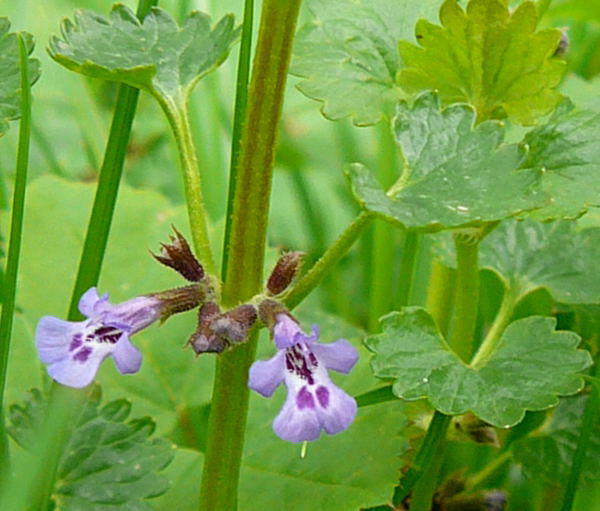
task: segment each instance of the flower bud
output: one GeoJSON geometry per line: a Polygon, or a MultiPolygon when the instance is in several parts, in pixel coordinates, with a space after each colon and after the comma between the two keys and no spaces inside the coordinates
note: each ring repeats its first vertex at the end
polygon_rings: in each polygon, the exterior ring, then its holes
{"type": "Polygon", "coordinates": [[[204,270],[193,254],[188,243],[181,233],[173,227],[174,235],[170,235],[171,244],[161,244],[161,255],[152,254],[155,259],[164,265],[169,267],[175,270],[187,280],[191,282],[200,282],[205,276],[204,270]]]}
{"type": "Polygon", "coordinates": [[[283,292],[288,287],[295,277],[300,267],[304,253],[300,252],[289,252],[284,254],[280,257],[267,282],[267,290],[272,295],[277,295],[283,292]]]}

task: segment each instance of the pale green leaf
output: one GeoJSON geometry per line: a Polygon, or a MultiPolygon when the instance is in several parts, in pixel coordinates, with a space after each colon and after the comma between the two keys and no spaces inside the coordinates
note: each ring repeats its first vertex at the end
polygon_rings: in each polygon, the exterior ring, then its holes
{"type": "Polygon", "coordinates": [[[554,29],[536,31],[537,17],[534,2],[524,1],[511,13],[506,2],[499,0],[471,0],[465,10],[454,0],[446,0],[440,10],[441,27],[421,19],[416,28],[418,46],[405,42],[400,43],[400,54],[406,66],[398,75],[399,85],[407,91],[438,90],[444,101],[450,103],[465,101],[475,106],[479,120],[508,117],[515,122],[527,125],[535,123],[537,118],[551,111],[562,96],[555,90],[565,71],[565,62],[553,56],[559,42],[561,31],[554,29]]]}
{"type": "Polygon", "coordinates": [[[527,159],[523,164],[523,168],[538,169],[544,171],[543,188],[552,199],[551,203],[535,213],[535,217],[541,219],[574,218],[582,214],[591,206],[600,206],[600,114],[593,111],[575,111],[569,102],[564,102],[547,123],[529,132],[524,139],[530,150],[527,159]]]}
{"type": "Polygon", "coordinates": [[[459,104],[440,109],[437,97],[431,93],[423,93],[411,107],[404,102],[399,105],[393,125],[396,138],[405,158],[405,167],[399,180],[386,194],[372,174],[361,164],[350,165],[346,170],[356,197],[364,208],[381,216],[387,220],[400,223],[408,229],[429,232],[503,219],[540,206],[546,202],[545,196],[538,190],[539,173],[528,170],[517,170],[526,156],[524,146],[503,144],[504,128],[498,121],[487,121],[475,126],[475,113],[469,105],[459,104]]]}
{"type": "MultiPolygon", "coordinates": [[[[149,417],[127,421],[132,404],[126,400],[113,401],[100,407],[100,388],[96,388],[78,416],[78,421],[59,461],[56,484],[51,494],[57,511],[144,511],[152,509],[146,500],[166,492],[168,485],[167,479],[159,473],[173,458],[174,449],[168,442],[152,437],[155,427],[154,423],[149,417]]],[[[11,406],[9,430],[15,439],[26,446],[31,442],[32,429],[42,427],[40,421],[44,418],[47,407],[47,397],[35,389],[30,394],[29,400],[22,404],[11,406]]]]}
{"type": "Polygon", "coordinates": [[[334,120],[350,116],[356,125],[368,125],[377,123],[382,117],[392,117],[394,106],[402,94],[394,79],[401,65],[397,49],[399,39],[413,39],[413,26],[417,19],[424,16],[435,16],[439,0],[422,0],[417,2],[410,0],[313,0],[308,4],[314,18],[299,30],[295,45],[291,73],[304,78],[297,87],[306,95],[323,103],[322,112],[326,118],[334,120]]]}
{"type": "Polygon", "coordinates": [[[198,80],[221,64],[227,56],[232,45],[239,37],[239,29],[235,28],[233,16],[228,14],[211,28],[211,20],[208,15],[195,11],[191,13],[180,28],[168,13],[159,8],[153,8],[142,23],[129,8],[121,4],[115,4],[108,18],[86,10],[77,10],[73,21],[66,19],[62,26],[62,38],[52,37],[49,52],[52,58],[69,69],[92,77],[120,82],[148,91],[161,101],[183,103],[198,80]]]}
{"type": "Polygon", "coordinates": [[[367,338],[366,344],[375,354],[372,360],[372,367],[376,377],[393,380],[393,391],[398,397],[409,400],[427,398],[433,407],[445,414],[456,415],[471,411],[484,421],[499,427],[510,427],[519,422],[527,410],[541,410],[557,405],[559,395],[573,394],[583,387],[583,379],[576,373],[591,365],[591,357],[587,351],[576,349],[580,339],[576,334],[566,331],[555,331],[555,320],[551,318],[530,317],[516,321],[507,327],[496,348],[485,362],[475,368],[466,365],[450,349],[430,316],[423,308],[409,307],[381,318],[383,333],[367,338]]]}
{"type": "MultiPolygon", "coordinates": [[[[8,121],[18,119],[20,115],[21,89],[21,76],[19,56],[18,38],[16,33],[9,33],[10,23],[7,17],[0,17],[0,137],[8,130],[8,121]]],[[[39,77],[40,72],[38,59],[28,58],[30,83],[35,83],[39,77]]],[[[33,52],[34,45],[33,38],[28,32],[21,32],[29,55],[33,52]]]]}
{"type": "MultiPolygon", "coordinates": [[[[541,478],[555,484],[562,484],[567,479],[580,433],[582,417],[585,405],[589,396],[580,395],[562,399],[549,421],[537,434],[523,439],[514,444],[513,455],[518,463],[522,464],[525,471],[530,477],[541,478]]],[[[596,421],[592,426],[590,441],[581,473],[582,482],[588,482],[600,479],[600,421],[596,421]]]]}
{"type": "MultiPolygon", "coordinates": [[[[542,223],[527,219],[522,221],[513,220],[504,222],[485,238],[480,245],[479,260],[480,267],[495,271],[513,295],[520,298],[540,288],[546,288],[555,300],[563,303],[584,304],[600,303],[600,276],[596,270],[600,256],[600,228],[593,228],[578,230],[575,222],[559,221],[551,223],[542,223]]],[[[455,267],[455,256],[454,247],[449,236],[443,236],[438,239],[437,252],[448,266],[455,267]]]]}

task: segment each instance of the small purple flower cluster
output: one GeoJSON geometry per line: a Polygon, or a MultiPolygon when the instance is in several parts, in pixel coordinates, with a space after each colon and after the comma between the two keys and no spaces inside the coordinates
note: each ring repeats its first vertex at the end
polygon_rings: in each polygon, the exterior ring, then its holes
{"type": "MultiPolygon", "coordinates": [[[[79,303],[79,310],[87,318],[83,321],[72,322],[49,316],[41,317],[36,330],[36,344],[41,361],[47,365],[48,374],[59,383],[76,388],[85,387],[92,382],[102,361],[112,356],[117,369],[123,374],[136,373],[141,366],[142,354],[129,340],[131,336],[158,320],[164,320],[172,314],[200,306],[198,329],[188,341],[196,353],[220,352],[245,339],[248,331],[257,318],[257,309],[249,303],[221,313],[201,265],[195,259],[183,237],[176,230],[171,245],[163,245],[162,256],[154,256],[162,263],[174,269],[194,285],[138,297],[113,306],[108,300],[108,294],[99,296],[94,286],[85,293],[79,303]]],[[[262,302],[263,322],[270,326],[277,353],[269,360],[256,361],[250,368],[248,386],[265,397],[270,397],[282,382],[288,388],[287,400],[273,423],[274,432],[284,440],[292,442],[312,441],[318,438],[322,429],[329,434],[336,434],[346,429],[353,422],[357,408],[356,401],[332,382],[328,374],[328,369],[347,374],[358,361],[358,351],[345,338],[326,345],[318,342],[318,328],[313,326],[312,335],[305,334],[297,322],[285,308],[274,300],[267,299],[262,302]]],[[[284,255],[269,280],[267,291],[275,295],[285,288],[295,273],[300,257],[296,252],[284,255]]]]}

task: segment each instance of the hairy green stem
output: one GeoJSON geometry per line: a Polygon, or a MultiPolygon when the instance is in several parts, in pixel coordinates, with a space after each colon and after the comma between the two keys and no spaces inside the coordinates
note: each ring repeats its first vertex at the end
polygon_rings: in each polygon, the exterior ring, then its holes
{"type": "Polygon", "coordinates": [[[241,42],[237,73],[236,90],[230,161],[229,184],[222,264],[222,278],[226,278],[229,258],[229,242],[231,233],[234,198],[236,193],[237,177],[237,167],[239,156],[243,123],[245,118],[248,100],[248,85],[250,73],[250,67],[254,13],[254,0],[245,0],[244,9],[244,15],[242,27],[241,42]]]}
{"type": "MultiPolygon", "coordinates": [[[[275,146],[281,113],[293,38],[301,0],[264,0],[244,124],[242,131],[231,209],[231,224],[225,250],[227,257],[222,296],[224,305],[229,307],[248,299],[261,290],[275,146]]],[[[207,444],[202,478],[199,510],[204,511],[235,511],[237,506],[238,483],[247,417],[249,391],[247,385],[247,374],[255,354],[257,337],[256,332],[249,341],[218,357],[207,435],[207,444]]]]}
{"type": "Polygon", "coordinates": [[[14,314],[23,223],[28,165],[31,127],[31,92],[28,62],[28,53],[22,35],[17,33],[20,67],[21,89],[21,114],[16,163],[16,172],[11,219],[11,226],[6,267],[3,284],[3,299],[0,320],[0,451],[2,457],[0,461],[0,477],[2,481],[8,470],[9,457],[8,444],[3,414],[4,406],[4,393],[6,384],[10,346],[14,314]]]}
{"type": "Polygon", "coordinates": [[[286,306],[291,309],[298,305],[322,280],[330,270],[349,250],[366,226],[371,222],[373,218],[372,214],[363,211],[354,220],[328,249],[317,262],[290,290],[286,292],[282,299],[286,306]]]}
{"type": "Polygon", "coordinates": [[[430,279],[427,292],[426,308],[434,319],[438,327],[444,336],[446,336],[453,308],[454,280],[453,271],[438,260],[434,260],[432,266],[430,279]]]}
{"type": "Polygon", "coordinates": [[[491,327],[482,343],[473,357],[470,364],[473,368],[477,368],[483,366],[494,352],[503,332],[510,321],[519,298],[519,294],[514,290],[506,288],[500,308],[491,327]]]}
{"type": "Polygon", "coordinates": [[[437,411],[433,415],[425,436],[408,471],[404,474],[394,492],[393,499],[394,506],[399,506],[402,502],[410,493],[417,482],[430,465],[441,441],[444,439],[446,431],[451,421],[451,416],[445,415],[437,411]]]}
{"type": "Polygon", "coordinates": [[[431,511],[434,497],[437,487],[442,466],[445,451],[446,443],[442,438],[433,456],[432,461],[414,486],[411,497],[410,506],[410,511],[431,511]]]}
{"type": "Polygon", "coordinates": [[[472,351],[479,301],[479,271],[478,260],[479,240],[470,237],[466,239],[459,234],[454,237],[457,261],[456,283],[454,299],[454,311],[451,324],[449,343],[455,353],[465,362],[469,361],[472,351]]]}
{"type": "Polygon", "coordinates": [[[186,202],[193,243],[196,254],[206,271],[210,274],[214,274],[216,268],[209,240],[207,216],[202,190],[202,183],[191,128],[187,106],[168,103],[162,98],[156,96],[168,120],[174,135],[178,150],[183,177],[186,202]]]}

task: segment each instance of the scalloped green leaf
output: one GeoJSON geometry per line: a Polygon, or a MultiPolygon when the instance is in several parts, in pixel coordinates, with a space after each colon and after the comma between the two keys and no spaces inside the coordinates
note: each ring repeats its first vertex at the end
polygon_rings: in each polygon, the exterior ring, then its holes
{"type": "MultiPolygon", "coordinates": [[[[5,134],[9,126],[9,121],[18,119],[20,115],[21,89],[21,79],[18,40],[16,33],[9,33],[10,21],[5,17],[0,17],[0,137],[5,134]]],[[[28,58],[30,81],[32,85],[36,82],[40,74],[40,68],[38,59],[28,58]]],[[[21,32],[29,55],[34,51],[34,38],[28,32],[21,32]]]]}
{"type": "Polygon", "coordinates": [[[535,213],[535,217],[543,220],[562,218],[575,218],[586,212],[588,208],[600,206],[600,113],[592,111],[576,111],[570,101],[564,101],[547,123],[527,133],[524,139],[530,150],[526,160],[523,164],[524,168],[538,169],[544,171],[543,188],[552,199],[548,205],[535,213]]]}
{"type": "MultiPolygon", "coordinates": [[[[481,267],[494,271],[517,298],[521,298],[539,288],[546,288],[557,302],[574,304],[591,304],[600,303],[600,276],[596,270],[600,257],[600,228],[592,228],[579,230],[574,222],[562,221],[543,223],[527,219],[522,221],[513,220],[504,222],[488,235],[480,244],[479,263],[481,267]]],[[[455,256],[454,247],[447,235],[438,240],[436,251],[448,266],[455,267],[455,256]]]]}
{"type": "Polygon", "coordinates": [[[226,15],[211,28],[211,18],[206,14],[196,11],[192,12],[180,27],[168,13],[159,8],[153,8],[141,23],[132,10],[121,4],[115,4],[108,18],[87,10],[76,10],[73,21],[65,19],[62,25],[62,38],[54,37],[50,40],[49,52],[52,58],[69,69],[92,77],[125,83],[147,91],[162,101],[183,103],[198,80],[217,67],[225,60],[234,42],[238,39],[239,29],[235,28],[233,15],[226,15]]]}
{"type": "Polygon", "coordinates": [[[383,117],[391,117],[396,103],[403,93],[394,81],[401,64],[397,49],[398,40],[413,39],[413,25],[422,16],[435,16],[439,0],[422,0],[417,2],[410,0],[312,0],[308,6],[315,18],[303,26],[296,37],[291,73],[304,79],[298,85],[299,90],[307,96],[323,103],[322,114],[331,121],[350,116],[358,126],[375,124],[383,117]]]}
{"type": "MultiPolygon", "coordinates": [[[[164,440],[151,437],[156,425],[149,417],[127,421],[132,403],[126,400],[113,401],[102,406],[99,387],[95,387],[86,405],[81,411],[78,422],[59,462],[56,484],[52,495],[57,511],[105,511],[117,509],[133,511],[151,510],[147,500],[160,495],[168,489],[167,479],[158,473],[170,463],[174,455],[174,447],[164,440]]],[[[9,412],[9,433],[23,446],[31,445],[33,425],[39,426],[45,415],[47,400],[39,390],[32,390],[26,403],[11,406],[9,412]]]]}
{"type": "Polygon", "coordinates": [[[555,330],[555,319],[534,316],[515,321],[507,327],[494,352],[476,368],[465,364],[451,351],[431,317],[423,308],[411,307],[386,315],[381,319],[383,333],[366,338],[367,347],[375,354],[371,363],[375,375],[380,378],[393,380],[393,392],[402,399],[411,400],[427,398],[433,407],[445,414],[456,415],[471,411],[484,421],[499,427],[510,427],[520,422],[527,410],[542,410],[558,404],[558,396],[573,394],[583,387],[582,375],[575,374],[592,364],[588,351],[576,349],[580,338],[572,332],[555,330]]]}
{"type": "Polygon", "coordinates": [[[499,121],[487,121],[475,126],[475,112],[469,105],[459,104],[440,109],[438,97],[432,93],[424,93],[418,97],[412,106],[402,102],[398,107],[393,126],[396,139],[404,154],[405,167],[399,180],[388,193],[383,190],[372,173],[361,164],[349,165],[346,170],[355,196],[363,208],[376,214],[389,221],[396,222],[411,230],[430,232],[504,219],[541,206],[547,201],[539,189],[539,172],[526,169],[518,170],[526,154],[524,146],[503,144],[504,129],[499,121]]]}
{"type": "Polygon", "coordinates": [[[399,72],[398,81],[401,87],[407,91],[438,90],[445,102],[451,103],[465,101],[475,106],[479,120],[508,117],[516,123],[527,125],[534,124],[536,119],[554,109],[562,97],[556,89],[566,69],[565,62],[553,56],[560,40],[560,31],[556,29],[536,31],[537,17],[535,5],[530,1],[522,2],[512,13],[505,0],[471,0],[465,10],[454,0],[446,0],[440,10],[441,27],[421,19],[416,26],[418,46],[407,42],[400,42],[400,54],[407,67],[399,72]]]}
{"type": "MultiPolygon", "coordinates": [[[[538,433],[518,441],[513,448],[513,456],[518,463],[522,464],[526,474],[531,477],[540,478],[552,483],[563,483],[568,477],[581,429],[581,424],[583,413],[588,396],[579,395],[561,400],[550,420],[538,433]]],[[[600,421],[596,420],[592,427],[590,440],[581,473],[581,480],[587,483],[600,480],[600,421]]]]}

